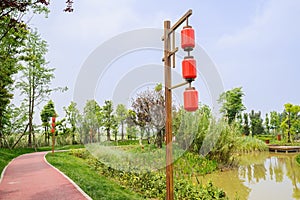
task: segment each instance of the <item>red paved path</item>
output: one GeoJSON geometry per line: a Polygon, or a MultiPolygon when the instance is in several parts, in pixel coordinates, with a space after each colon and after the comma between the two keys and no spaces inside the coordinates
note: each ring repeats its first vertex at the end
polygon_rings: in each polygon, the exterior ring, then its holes
{"type": "Polygon", "coordinates": [[[44,157],[47,152],[37,152],[39,153],[34,153],[22,155],[13,160],[7,167],[2,180],[0,183],[0,199],[3,200],[85,200],[87,199],[71,182],[55,169],[45,162],[44,157]]]}

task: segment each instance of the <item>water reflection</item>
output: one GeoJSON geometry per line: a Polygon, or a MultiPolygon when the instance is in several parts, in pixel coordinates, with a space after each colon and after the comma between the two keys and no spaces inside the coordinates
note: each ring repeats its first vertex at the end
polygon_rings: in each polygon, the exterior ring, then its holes
{"type": "Polygon", "coordinates": [[[252,200],[269,199],[275,200],[298,199],[300,200],[300,167],[295,160],[295,154],[282,154],[261,153],[257,154],[252,154],[244,155],[239,157],[240,166],[239,169],[216,173],[202,177],[202,183],[211,180],[219,187],[223,188],[231,199],[248,199],[252,200]]]}

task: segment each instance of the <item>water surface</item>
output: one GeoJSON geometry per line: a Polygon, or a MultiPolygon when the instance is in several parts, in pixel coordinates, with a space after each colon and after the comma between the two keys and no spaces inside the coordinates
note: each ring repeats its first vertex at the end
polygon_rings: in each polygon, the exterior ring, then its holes
{"type": "Polygon", "coordinates": [[[278,154],[266,152],[265,153],[251,154],[243,155],[239,157],[240,165],[239,169],[230,170],[223,172],[219,172],[200,177],[200,179],[204,184],[210,180],[217,186],[224,189],[224,190],[230,199],[251,200],[263,200],[267,199],[276,200],[285,200],[300,199],[300,167],[295,160],[295,154],[278,154]]]}

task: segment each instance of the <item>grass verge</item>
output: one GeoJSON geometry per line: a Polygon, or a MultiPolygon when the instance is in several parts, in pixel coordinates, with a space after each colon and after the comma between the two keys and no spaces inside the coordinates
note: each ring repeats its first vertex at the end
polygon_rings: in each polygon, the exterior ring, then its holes
{"type": "Polygon", "coordinates": [[[61,153],[56,153],[54,156],[49,153],[46,157],[49,163],[56,167],[64,173],[69,177],[82,189],[93,199],[106,200],[106,199],[115,200],[128,200],[143,199],[133,192],[108,179],[103,176],[99,175],[96,171],[89,167],[87,163],[83,160],[74,156],[70,155],[66,151],[61,153]]]}
{"type": "MultiPolygon", "coordinates": [[[[23,154],[36,152],[35,151],[33,148],[16,148],[12,150],[5,148],[0,148],[0,174],[1,174],[6,165],[13,159],[18,156],[23,154]]],[[[55,150],[65,150],[82,148],[85,146],[83,145],[68,145],[64,146],[57,146],[56,145],[55,150]]],[[[36,150],[40,152],[43,151],[48,151],[52,150],[52,147],[48,146],[46,147],[40,147],[36,150]]]]}
{"type": "Polygon", "coordinates": [[[13,159],[18,156],[23,154],[30,153],[34,152],[34,149],[30,148],[21,148],[15,149],[13,150],[0,148],[0,174],[1,174],[6,165],[13,159]]]}

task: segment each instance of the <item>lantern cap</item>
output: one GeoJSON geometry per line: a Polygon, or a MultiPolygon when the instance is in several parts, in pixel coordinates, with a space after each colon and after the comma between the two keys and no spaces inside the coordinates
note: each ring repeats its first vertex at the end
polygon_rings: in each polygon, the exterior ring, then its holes
{"type": "Polygon", "coordinates": [[[189,56],[185,56],[184,59],[194,59],[194,56],[188,55],[189,56]]]}

